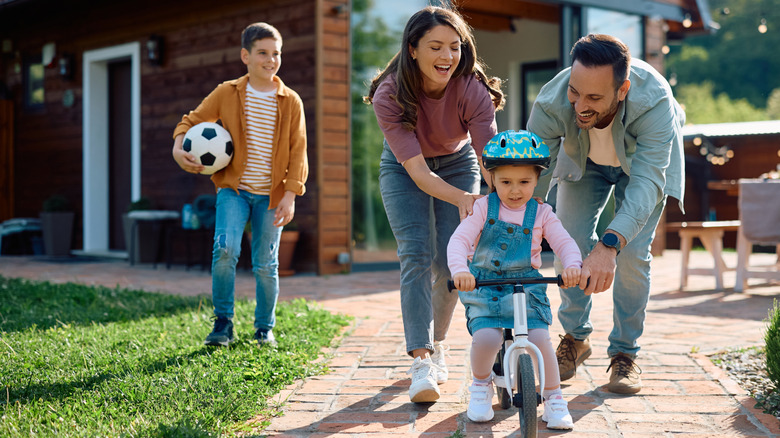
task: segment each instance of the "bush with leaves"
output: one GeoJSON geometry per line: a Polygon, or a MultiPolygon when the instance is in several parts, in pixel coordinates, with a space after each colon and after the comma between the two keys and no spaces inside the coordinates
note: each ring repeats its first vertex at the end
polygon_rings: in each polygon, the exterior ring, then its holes
{"type": "Polygon", "coordinates": [[[769,312],[767,323],[767,327],[764,339],[766,345],[765,349],[766,353],[766,367],[768,376],[774,384],[776,388],[780,388],[780,306],[775,298],[772,309],[769,312]]]}

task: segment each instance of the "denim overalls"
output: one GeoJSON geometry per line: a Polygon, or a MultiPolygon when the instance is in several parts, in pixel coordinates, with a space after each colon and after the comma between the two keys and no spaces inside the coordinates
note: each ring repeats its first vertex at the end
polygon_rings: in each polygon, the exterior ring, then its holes
{"type": "MultiPolygon", "coordinates": [[[[498,220],[500,201],[496,192],[489,194],[487,217],[469,269],[477,280],[513,277],[541,277],[540,273],[531,266],[531,249],[533,232],[538,202],[532,198],[527,204],[522,226],[498,220]]],[[[459,296],[466,309],[467,327],[471,334],[482,328],[513,328],[514,311],[512,298],[513,286],[500,286],[482,287],[469,292],[459,292],[459,296]]],[[[548,328],[552,321],[552,315],[549,301],[546,294],[546,284],[530,284],[523,287],[526,293],[528,329],[548,328]]]]}

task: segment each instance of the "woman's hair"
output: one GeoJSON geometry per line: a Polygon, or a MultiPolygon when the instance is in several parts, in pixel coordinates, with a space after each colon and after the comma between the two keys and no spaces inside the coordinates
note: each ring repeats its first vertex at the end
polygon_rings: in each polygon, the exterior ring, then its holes
{"type": "Polygon", "coordinates": [[[254,41],[267,38],[271,38],[277,41],[281,44],[282,42],[282,37],[279,31],[273,26],[269,24],[261,22],[257,22],[249,25],[244,29],[241,36],[242,48],[251,51],[254,41]]]}
{"type": "Polygon", "coordinates": [[[580,62],[583,66],[591,68],[592,67],[611,66],[613,70],[615,88],[619,89],[627,78],[631,56],[628,47],[621,41],[613,36],[600,34],[590,34],[581,38],[576,42],[571,51],[571,60],[572,64],[576,61],[580,62]]]}
{"type": "Polygon", "coordinates": [[[368,95],[364,97],[364,103],[371,104],[377,88],[389,75],[395,74],[396,88],[396,95],[391,96],[402,109],[401,118],[403,126],[411,132],[416,126],[419,101],[418,95],[422,85],[422,74],[411,55],[409,47],[417,48],[420,40],[429,30],[440,25],[449,26],[457,33],[461,41],[462,54],[458,65],[455,69],[451,79],[466,75],[473,74],[488,88],[496,111],[504,106],[504,96],[501,90],[501,80],[496,77],[488,78],[485,72],[485,66],[477,56],[472,30],[457,11],[439,7],[429,6],[414,14],[408,21],[405,28],[400,49],[383,70],[372,81],[368,95]]]}

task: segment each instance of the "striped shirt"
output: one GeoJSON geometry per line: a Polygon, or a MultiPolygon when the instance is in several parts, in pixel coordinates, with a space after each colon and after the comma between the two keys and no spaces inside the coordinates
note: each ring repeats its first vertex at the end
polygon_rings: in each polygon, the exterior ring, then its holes
{"type": "Polygon", "coordinates": [[[259,92],[247,84],[247,90],[245,112],[247,120],[246,136],[248,153],[246,169],[240,179],[238,187],[251,193],[262,195],[269,195],[271,187],[271,170],[273,143],[275,131],[277,112],[276,90],[268,92],[259,92]]]}

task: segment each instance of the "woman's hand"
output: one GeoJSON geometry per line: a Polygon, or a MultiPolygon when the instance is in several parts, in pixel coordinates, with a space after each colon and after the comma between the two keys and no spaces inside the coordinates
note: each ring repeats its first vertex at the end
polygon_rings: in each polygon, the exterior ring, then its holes
{"type": "Polygon", "coordinates": [[[432,196],[454,205],[458,208],[460,219],[462,220],[473,213],[473,205],[476,200],[482,197],[480,194],[470,193],[451,185],[442,179],[436,174],[430,170],[422,154],[420,154],[401,163],[418,187],[426,193],[432,196]]]}

